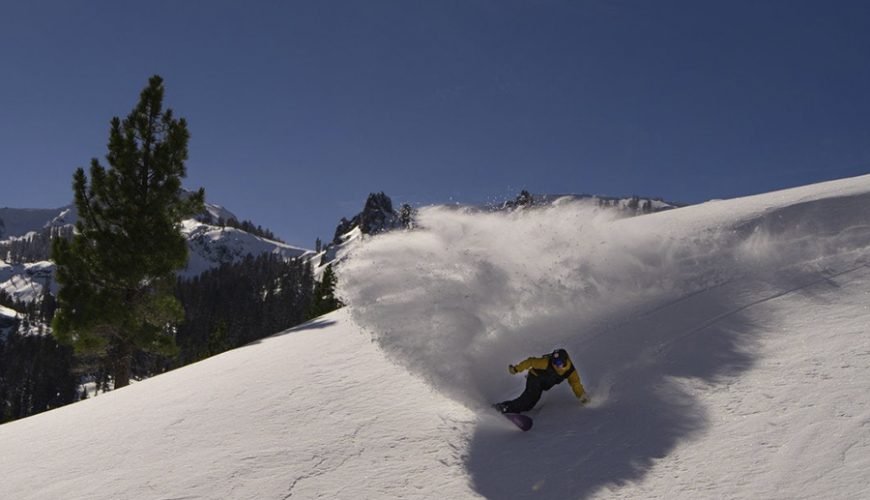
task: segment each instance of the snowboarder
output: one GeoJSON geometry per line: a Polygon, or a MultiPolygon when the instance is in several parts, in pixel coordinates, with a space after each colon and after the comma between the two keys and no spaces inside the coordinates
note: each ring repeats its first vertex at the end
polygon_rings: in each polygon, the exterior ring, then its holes
{"type": "Polygon", "coordinates": [[[532,409],[538,402],[543,392],[567,379],[572,388],[575,395],[583,405],[588,403],[589,399],[578,374],[565,349],[559,348],[548,354],[538,357],[531,357],[515,365],[509,365],[508,370],[512,374],[529,370],[526,380],[525,390],[518,398],[493,405],[499,411],[503,413],[521,413],[532,409]]]}

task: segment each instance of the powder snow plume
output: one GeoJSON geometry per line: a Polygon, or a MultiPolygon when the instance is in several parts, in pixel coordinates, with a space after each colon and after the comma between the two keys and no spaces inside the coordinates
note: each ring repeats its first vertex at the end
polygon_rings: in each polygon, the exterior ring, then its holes
{"type": "Polygon", "coordinates": [[[753,205],[751,197],[742,200],[739,206],[727,201],[704,205],[707,216],[699,227],[689,208],[632,218],[579,201],[564,199],[546,208],[495,213],[445,207],[428,207],[419,213],[419,230],[393,233],[369,239],[354,251],[339,272],[339,291],[359,326],[369,332],[388,356],[462,404],[474,409],[514,394],[517,382],[507,375],[507,364],[563,346],[576,357],[583,376],[584,342],[596,335],[618,335],[620,324],[697,292],[739,279],[764,275],[775,280],[776,270],[795,265],[817,270],[826,264],[821,257],[865,248],[870,241],[861,206],[867,206],[867,195],[796,204],[774,210],[753,205]],[[836,225],[818,223],[811,215],[816,211],[842,213],[836,225]],[[724,224],[715,224],[717,210],[724,224]]]}

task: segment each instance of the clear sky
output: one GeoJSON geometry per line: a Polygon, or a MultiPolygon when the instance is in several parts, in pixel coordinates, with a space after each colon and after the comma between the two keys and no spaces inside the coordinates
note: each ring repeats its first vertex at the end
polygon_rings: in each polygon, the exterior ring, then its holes
{"type": "Polygon", "coordinates": [[[535,0],[373,1],[4,1],[0,5],[0,207],[49,208],[70,204],[73,169],[105,156],[110,118],[128,114],[152,73],[163,76],[167,91],[165,104],[188,121],[191,135],[187,188],[205,187],[208,200],[272,230],[289,243],[311,248],[317,236],[329,241],[339,219],[359,212],[369,192],[384,191],[397,203],[484,202],[514,197],[519,191],[651,196],[689,203],[756,193],[870,172],[870,1],[535,0]]]}

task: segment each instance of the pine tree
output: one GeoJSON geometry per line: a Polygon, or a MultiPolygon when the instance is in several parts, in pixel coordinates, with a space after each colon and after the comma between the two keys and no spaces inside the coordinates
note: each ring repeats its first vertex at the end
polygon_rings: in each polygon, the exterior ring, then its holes
{"type": "Polygon", "coordinates": [[[163,110],[164,81],[155,75],[141,93],[139,102],[125,120],[112,118],[105,168],[97,159],[92,159],[89,180],[81,167],[75,172],[73,185],[79,218],[73,240],[56,239],[52,248],[60,286],[57,311],[52,329],[60,341],[74,345],[78,352],[98,355],[110,368],[116,388],[129,384],[132,359],[135,352],[142,351],[170,354],[174,351],[173,324],[183,319],[183,311],[172,293],[173,273],[185,264],[187,257],[186,241],[180,230],[180,221],[203,210],[204,190],[187,195],[182,192],[181,179],[185,177],[189,135],[185,119],[174,119],[171,109],[163,110]]]}
{"type": "Polygon", "coordinates": [[[337,279],[331,265],[327,265],[321,277],[321,281],[315,283],[313,297],[310,310],[309,317],[314,318],[335,310],[343,306],[340,300],[335,297],[335,288],[337,279]]]}

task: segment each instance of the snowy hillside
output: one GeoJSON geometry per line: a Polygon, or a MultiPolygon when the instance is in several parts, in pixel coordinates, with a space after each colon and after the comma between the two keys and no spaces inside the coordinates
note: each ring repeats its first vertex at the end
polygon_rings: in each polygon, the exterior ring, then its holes
{"type": "Polygon", "coordinates": [[[0,290],[8,294],[15,300],[29,302],[36,300],[42,296],[46,287],[50,287],[55,294],[57,285],[53,280],[54,263],[47,261],[43,261],[35,263],[15,264],[7,264],[0,259],[0,290]]]}
{"type": "Polygon", "coordinates": [[[4,470],[3,496],[11,498],[590,498],[868,498],[870,479],[870,244],[870,175],[745,198],[715,202],[634,218],[622,218],[587,203],[568,200],[537,210],[495,214],[429,207],[417,216],[421,230],[386,234],[358,244],[341,268],[339,280],[348,308],[293,330],[85,402],[0,426],[0,470],[4,470]],[[563,346],[573,355],[593,403],[582,408],[565,385],[553,388],[532,413],[536,428],[523,434],[485,406],[520,393],[523,378],[507,374],[507,364],[563,346]]]}
{"type": "Polygon", "coordinates": [[[267,253],[277,254],[289,259],[304,256],[313,256],[314,252],[257,236],[236,228],[215,226],[192,220],[188,220],[183,223],[182,232],[187,238],[190,252],[187,267],[178,274],[187,277],[196,276],[207,270],[224,263],[238,262],[246,256],[267,253]]]}

